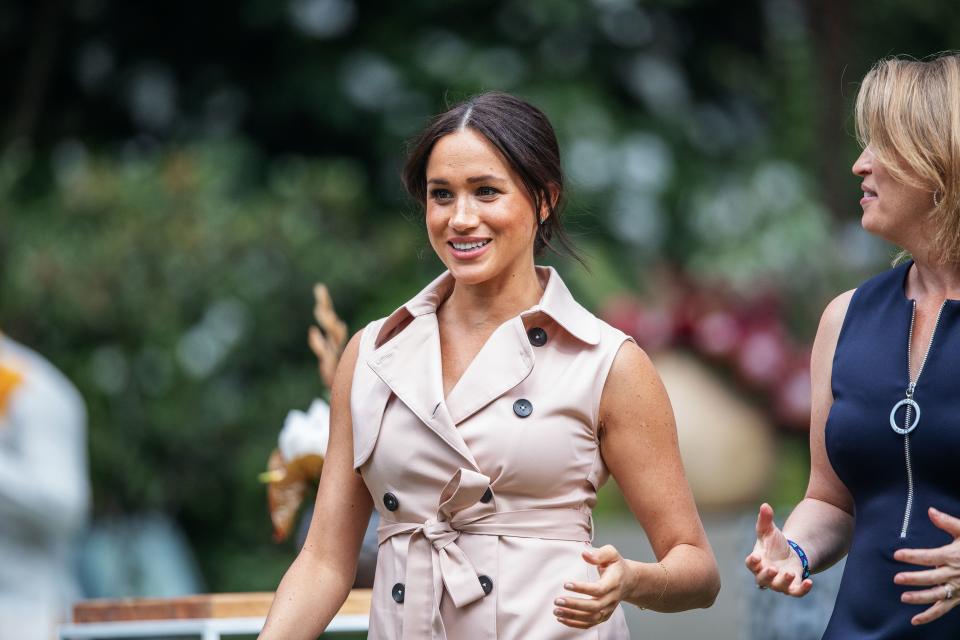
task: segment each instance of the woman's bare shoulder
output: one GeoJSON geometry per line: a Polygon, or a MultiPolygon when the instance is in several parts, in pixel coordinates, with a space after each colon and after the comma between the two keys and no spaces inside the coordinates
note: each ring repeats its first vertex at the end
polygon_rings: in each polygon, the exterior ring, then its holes
{"type": "Polygon", "coordinates": [[[831,300],[823,311],[817,333],[816,343],[835,346],[841,330],[851,301],[856,289],[851,289],[840,294],[831,300]]]}

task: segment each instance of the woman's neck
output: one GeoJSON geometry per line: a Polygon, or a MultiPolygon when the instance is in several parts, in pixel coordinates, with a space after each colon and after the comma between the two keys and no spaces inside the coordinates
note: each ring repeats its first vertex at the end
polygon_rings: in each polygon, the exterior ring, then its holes
{"type": "Polygon", "coordinates": [[[441,307],[446,320],[451,320],[475,327],[498,326],[508,319],[537,304],[542,297],[543,289],[532,262],[526,266],[514,269],[508,269],[494,278],[477,284],[467,284],[456,282],[450,295],[441,307]]]}
{"type": "Polygon", "coordinates": [[[947,298],[954,299],[960,299],[960,264],[932,261],[921,255],[913,255],[914,267],[908,276],[907,289],[908,297],[919,300],[929,298],[940,300],[947,298]]]}

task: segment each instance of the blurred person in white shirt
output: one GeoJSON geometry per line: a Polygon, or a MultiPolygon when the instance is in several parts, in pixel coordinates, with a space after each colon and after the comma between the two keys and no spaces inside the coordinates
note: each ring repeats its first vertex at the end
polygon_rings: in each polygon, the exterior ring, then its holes
{"type": "Polygon", "coordinates": [[[0,640],[49,640],[56,637],[56,623],[67,619],[69,605],[79,594],[71,569],[71,545],[86,523],[91,497],[87,470],[85,405],[78,391],[55,367],[35,352],[0,334],[0,640]]]}

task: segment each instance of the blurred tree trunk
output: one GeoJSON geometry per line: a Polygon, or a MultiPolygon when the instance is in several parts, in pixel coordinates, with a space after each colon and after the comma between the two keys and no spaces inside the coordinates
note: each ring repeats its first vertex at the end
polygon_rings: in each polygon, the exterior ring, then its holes
{"type": "Polygon", "coordinates": [[[41,113],[45,97],[53,71],[63,14],[66,6],[64,0],[45,0],[36,6],[34,24],[20,82],[15,94],[12,115],[5,137],[8,142],[18,138],[29,138],[41,113]]]}
{"type": "Polygon", "coordinates": [[[816,127],[817,148],[816,153],[817,170],[824,200],[833,216],[841,217],[849,210],[853,191],[846,162],[851,120],[846,112],[844,91],[848,80],[844,75],[850,56],[850,44],[852,40],[849,4],[846,0],[803,0],[814,48],[817,81],[816,90],[819,94],[820,105],[816,127]]]}

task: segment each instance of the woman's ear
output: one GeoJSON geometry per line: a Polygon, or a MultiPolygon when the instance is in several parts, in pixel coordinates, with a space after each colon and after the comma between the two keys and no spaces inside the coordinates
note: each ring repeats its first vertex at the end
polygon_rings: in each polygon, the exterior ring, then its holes
{"type": "Polygon", "coordinates": [[[538,214],[538,220],[541,225],[545,222],[557,205],[559,200],[560,190],[556,184],[552,183],[548,186],[548,192],[546,195],[549,197],[542,200],[540,210],[538,214]]]}

